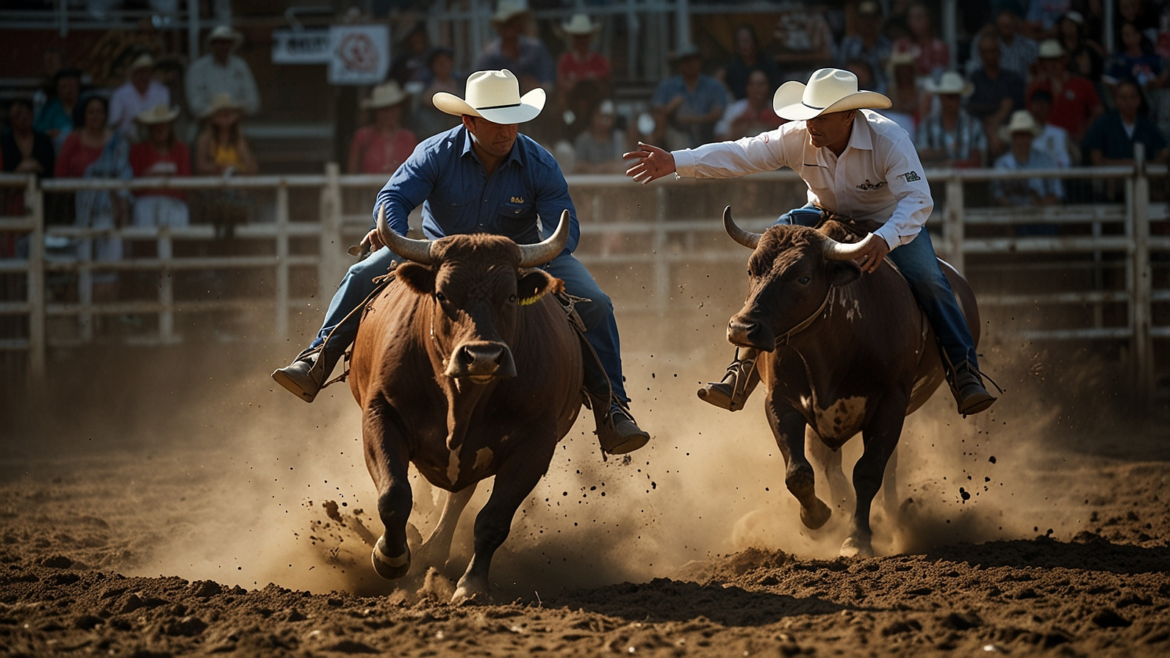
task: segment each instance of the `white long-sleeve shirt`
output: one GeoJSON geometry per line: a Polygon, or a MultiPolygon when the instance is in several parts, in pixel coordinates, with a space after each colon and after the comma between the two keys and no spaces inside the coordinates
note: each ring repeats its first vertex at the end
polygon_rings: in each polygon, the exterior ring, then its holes
{"type": "Polygon", "coordinates": [[[933,208],[933,202],[920,160],[908,133],[892,121],[869,109],[856,112],[849,144],[839,157],[827,148],[812,147],[805,121],[790,122],[775,130],[732,142],[714,143],[673,153],[678,177],[711,178],[728,178],[790,167],[807,183],[809,201],[821,208],[858,220],[875,220],[883,224],[876,234],[883,238],[892,249],[912,241],[923,227],[933,208]]]}

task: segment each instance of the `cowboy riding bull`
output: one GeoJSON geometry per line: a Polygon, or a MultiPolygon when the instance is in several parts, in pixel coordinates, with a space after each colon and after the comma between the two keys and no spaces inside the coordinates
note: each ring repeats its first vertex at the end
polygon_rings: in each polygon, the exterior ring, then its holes
{"type": "Polygon", "coordinates": [[[934,390],[940,370],[950,384],[960,415],[983,412],[997,400],[984,388],[977,361],[978,314],[968,286],[949,266],[940,265],[924,225],[934,205],[915,147],[903,128],[872,110],[891,107],[888,97],[858,89],[856,75],[836,68],[814,71],[808,84],[787,82],[776,91],[772,108],[789,123],[754,137],[671,152],[646,144],[622,157],[636,161],[626,173],[642,185],[673,172],[679,177],[724,178],[788,167],[797,172],[808,186],[808,205],[786,213],[762,237],[737,230],[727,212],[724,221],[733,237],[756,250],[748,263],[752,289],[746,305],[729,323],[728,337],[738,351],[723,380],[700,389],[699,398],[730,411],[741,409],[761,376],[769,383],[768,418],[787,463],[786,484],[802,504],[802,520],[811,528],[821,527],[831,512],[815,495],[813,471],[804,454],[805,426],[834,450],[861,430],[866,448],[852,475],[857,501],[853,532],[842,548],[842,554],[871,554],[869,508],[898,439],[904,418],[934,390]],[[832,216],[850,216],[868,234],[859,242],[845,247],[813,229],[832,216]]]}

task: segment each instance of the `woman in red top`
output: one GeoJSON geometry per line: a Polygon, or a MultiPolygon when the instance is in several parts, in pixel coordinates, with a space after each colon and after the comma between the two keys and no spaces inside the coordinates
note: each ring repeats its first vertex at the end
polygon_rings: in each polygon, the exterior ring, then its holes
{"type": "Polygon", "coordinates": [[[921,2],[916,2],[910,6],[907,17],[908,25],[911,31],[911,36],[898,39],[894,44],[892,51],[902,53],[908,52],[913,54],[916,62],[916,73],[918,78],[929,78],[937,80],[950,66],[949,50],[946,44],[934,34],[933,22],[929,8],[921,2]]]}
{"type": "MultiPolygon", "coordinates": [[[[135,177],[190,176],[190,154],[186,145],[174,137],[173,123],[179,114],[179,109],[160,104],[136,117],[137,121],[146,134],[146,138],[132,147],[129,154],[129,160],[135,177]]],[[[185,200],[185,194],[180,190],[143,190],[136,193],[137,199],[134,206],[133,219],[134,226],[187,226],[189,222],[189,210],[185,200]]]]}
{"type": "Polygon", "coordinates": [[[399,86],[396,81],[391,81],[375,88],[370,99],[363,102],[363,107],[374,110],[374,124],[358,130],[354,135],[349,152],[348,169],[349,173],[370,173],[391,174],[410,156],[418,142],[413,132],[401,126],[402,106],[409,97],[399,86]]]}

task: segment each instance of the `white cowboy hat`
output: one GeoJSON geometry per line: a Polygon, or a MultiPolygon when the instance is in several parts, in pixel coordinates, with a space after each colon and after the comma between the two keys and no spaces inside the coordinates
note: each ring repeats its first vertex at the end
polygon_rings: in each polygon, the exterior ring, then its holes
{"type": "Polygon", "coordinates": [[[562,32],[572,36],[577,36],[592,35],[600,29],[600,26],[593,23],[586,14],[574,14],[568,22],[561,25],[562,32]]]}
{"type": "Polygon", "coordinates": [[[224,25],[219,25],[212,29],[207,38],[207,43],[220,40],[229,40],[234,42],[234,46],[239,46],[243,39],[243,37],[240,33],[233,30],[230,26],[224,25]]]}
{"type": "Polygon", "coordinates": [[[127,71],[133,71],[142,68],[153,68],[154,64],[154,61],[150,54],[142,54],[135,59],[130,65],[127,71]]]}
{"type": "Polygon", "coordinates": [[[165,104],[160,103],[150,109],[139,114],[135,117],[138,122],[145,125],[149,125],[167,123],[174,121],[179,115],[180,111],[178,107],[169,107],[165,104]]]}
{"type": "Polygon", "coordinates": [[[396,81],[392,80],[374,88],[370,98],[361,102],[363,108],[374,109],[396,105],[404,101],[409,97],[407,93],[403,91],[396,81]]]}
{"type": "Polygon", "coordinates": [[[780,118],[794,121],[812,119],[822,114],[857,109],[882,109],[891,107],[892,103],[886,96],[874,92],[858,90],[856,77],[853,73],[839,69],[825,68],[813,72],[808,85],[793,80],[784,84],[774,94],[773,107],[780,118]]]}
{"type": "Polygon", "coordinates": [[[1013,133],[1020,132],[1029,132],[1034,136],[1038,136],[1042,130],[1028,110],[1018,110],[1012,113],[1009,124],[1001,129],[1001,139],[1010,140],[1013,133]]]}
{"type": "Polygon", "coordinates": [[[944,73],[937,84],[928,78],[924,86],[926,91],[935,94],[959,94],[963,96],[969,96],[974,90],[974,85],[965,80],[961,74],[952,71],[944,73]]]}
{"type": "Polygon", "coordinates": [[[201,117],[204,118],[211,116],[221,109],[243,110],[243,106],[236,102],[228,92],[213,94],[207,109],[202,113],[201,117]]]}
{"type": "Polygon", "coordinates": [[[1039,45],[1038,57],[1049,59],[1059,58],[1063,56],[1065,52],[1059,41],[1055,39],[1046,39],[1039,45]]]}
{"type": "Polygon", "coordinates": [[[521,97],[517,77],[509,69],[494,71],[481,71],[470,75],[466,85],[466,100],[446,92],[436,93],[432,99],[434,106],[445,113],[457,116],[468,115],[482,118],[497,124],[516,124],[530,121],[540,114],[546,102],[546,95],[543,89],[534,89],[521,97]]]}
{"type": "Polygon", "coordinates": [[[496,12],[490,19],[490,23],[495,26],[506,22],[514,17],[531,13],[526,0],[500,0],[497,6],[496,12]]]}

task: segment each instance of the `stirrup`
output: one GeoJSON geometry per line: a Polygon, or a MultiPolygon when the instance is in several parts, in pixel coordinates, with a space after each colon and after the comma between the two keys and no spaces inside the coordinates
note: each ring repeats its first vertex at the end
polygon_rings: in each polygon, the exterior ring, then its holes
{"type": "Polygon", "coordinates": [[[696,392],[699,398],[713,405],[733,412],[742,409],[751,393],[760,380],[755,368],[758,353],[755,349],[744,348],[741,359],[741,352],[737,350],[736,357],[728,367],[724,376],[720,382],[710,382],[696,392]]]}

